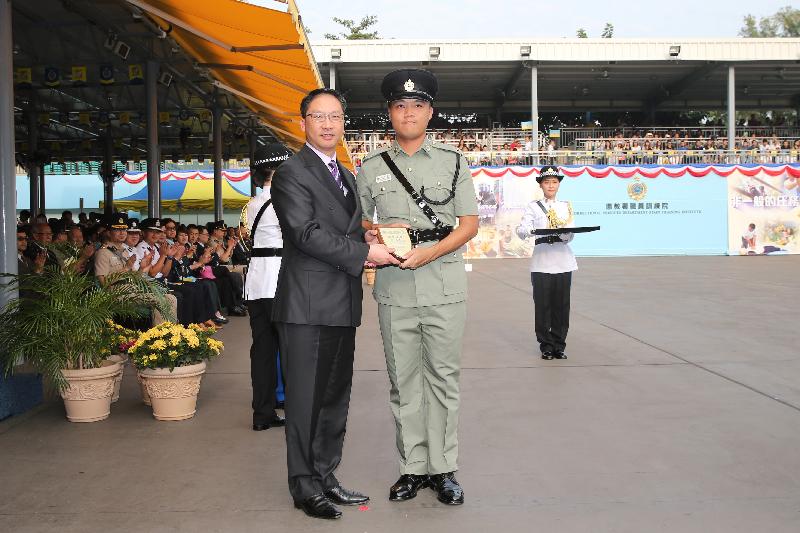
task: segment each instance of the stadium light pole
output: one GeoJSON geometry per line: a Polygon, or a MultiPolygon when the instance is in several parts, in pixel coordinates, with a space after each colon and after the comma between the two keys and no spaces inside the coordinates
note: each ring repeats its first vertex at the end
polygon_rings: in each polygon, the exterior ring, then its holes
{"type": "MultiPolygon", "coordinates": [[[[16,180],[14,127],[13,64],[12,20],[12,9],[11,0],[0,0],[0,242],[0,272],[16,274],[18,270],[16,251],[16,180]]],[[[17,297],[16,291],[6,290],[0,292],[0,309],[4,308],[7,302],[17,297]]]]}
{"type": "Polygon", "coordinates": [[[728,150],[735,150],[736,121],[735,116],[736,109],[735,104],[735,67],[731,64],[728,69],[728,98],[727,102],[728,128],[728,150]]]}

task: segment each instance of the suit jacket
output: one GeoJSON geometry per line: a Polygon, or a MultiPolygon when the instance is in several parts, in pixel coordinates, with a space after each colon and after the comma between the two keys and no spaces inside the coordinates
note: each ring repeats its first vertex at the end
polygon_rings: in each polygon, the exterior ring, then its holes
{"type": "Polygon", "coordinates": [[[364,231],[361,225],[362,213],[353,175],[339,164],[340,175],[350,190],[346,198],[336,184],[322,160],[306,145],[301,150],[278,168],[272,180],[272,198],[283,236],[282,259],[273,306],[272,321],[298,324],[355,327],[360,326],[362,309],[362,292],[361,273],[370,247],[364,242],[364,231]]]}

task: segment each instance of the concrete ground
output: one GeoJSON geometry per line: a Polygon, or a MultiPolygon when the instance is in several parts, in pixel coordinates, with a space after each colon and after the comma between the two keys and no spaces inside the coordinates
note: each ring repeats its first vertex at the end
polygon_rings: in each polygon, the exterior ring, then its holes
{"type": "Polygon", "coordinates": [[[470,276],[469,318],[463,358],[459,480],[465,488],[467,504],[455,509],[439,504],[429,489],[407,503],[387,502],[388,487],[397,479],[394,427],[388,405],[388,386],[372,297],[365,296],[365,320],[358,332],[354,385],[344,459],[338,474],[343,483],[373,496],[368,510],[348,508],[339,522],[315,521],[292,508],[287,489],[283,429],[256,433],[250,430],[249,329],[247,319],[233,319],[220,335],[227,349],[204,378],[196,418],[183,422],[156,422],[140,401],[134,376],[128,371],[120,398],[107,422],[68,424],[60,402],[52,402],[35,412],[0,424],[0,531],[154,531],[507,532],[800,532],[800,369],[798,317],[800,257],[790,257],[699,257],[582,259],[573,284],[573,312],[566,361],[541,361],[532,339],[532,308],[526,260],[477,261],[470,276]]]}

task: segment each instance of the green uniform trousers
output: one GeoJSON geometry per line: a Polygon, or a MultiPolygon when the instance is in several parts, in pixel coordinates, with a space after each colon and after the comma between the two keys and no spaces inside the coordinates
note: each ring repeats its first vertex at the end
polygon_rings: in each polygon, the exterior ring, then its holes
{"type": "Polygon", "coordinates": [[[419,307],[404,307],[379,304],[378,315],[391,386],[390,404],[396,423],[396,442],[400,457],[400,473],[424,475],[457,471],[458,444],[457,437],[461,348],[466,314],[466,301],[448,304],[419,307]]]}

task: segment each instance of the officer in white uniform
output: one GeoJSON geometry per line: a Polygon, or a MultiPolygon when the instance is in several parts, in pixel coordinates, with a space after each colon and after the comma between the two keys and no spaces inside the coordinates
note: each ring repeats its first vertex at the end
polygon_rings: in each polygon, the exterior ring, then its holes
{"type": "Polygon", "coordinates": [[[271,178],[275,168],[292,154],[280,145],[267,145],[256,150],[251,165],[251,178],[256,186],[262,187],[262,192],[251,199],[246,208],[247,228],[253,244],[252,252],[244,287],[244,296],[249,314],[253,342],[250,350],[253,418],[253,431],[259,431],[285,425],[285,420],[276,413],[276,388],[279,377],[277,332],[271,320],[273,302],[280,268],[283,243],[279,222],[274,207],[271,203],[271,178]]]}
{"type": "Polygon", "coordinates": [[[567,233],[545,236],[531,236],[531,230],[574,227],[571,203],[557,200],[556,195],[563,177],[556,166],[543,166],[537,180],[545,195],[542,200],[530,202],[526,207],[521,223],[517,229],[518,236],[523,239],[530,237],[536,238],[530,270],[535,311],[535,331],[543,359],[566,359],[565,350],[567,333],[569,328],[570,294],[572,272],[578,269],[575,257],[568,243],[573,239],[573,233],[567,233]]]}

